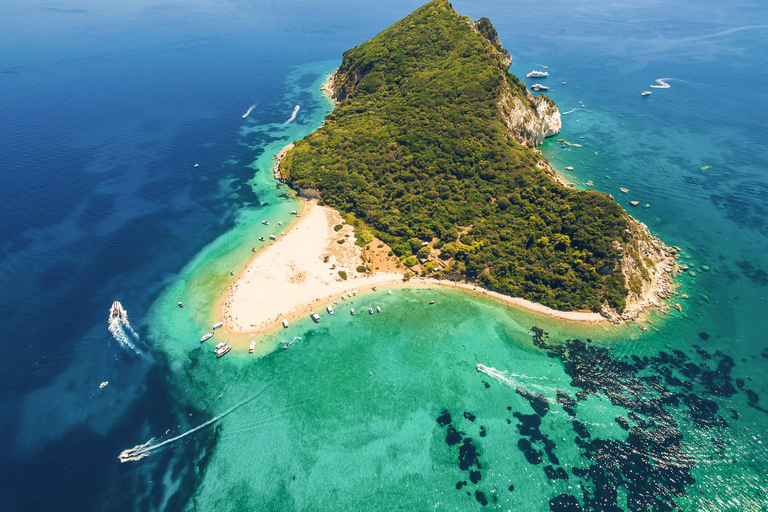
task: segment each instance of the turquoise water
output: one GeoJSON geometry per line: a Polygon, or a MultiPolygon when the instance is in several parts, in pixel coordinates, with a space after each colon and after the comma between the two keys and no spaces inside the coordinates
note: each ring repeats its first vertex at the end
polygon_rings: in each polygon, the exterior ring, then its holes
{"type": "Polygon", "coordinates": [[[765,40],[768,18],[760,2],[603,3],[453,2],[458,13],[490,17],[515,60],[511,70],[519,76],[547,65],[549,93],[564,112],[562,137],[580,148],[547,142],[541,150],[576,187],[606,191],[667,243],[683,248],[681,261],[692,268],[679,279],[682,311],[656,317],[645,334],[633,326],[592,328],[560,323],[455,290],[405,289],[359,295],[354,307],[382,306],[382,314],[325,317],[319,326],[306,319],[259,339],[258,357],[234,352],[219,360],[198,339],[218,317],[218,304],[231,279],[252,255],[261,219],[289,221],[297,200],[269,173],[274,152],[318,127],[330,106],[318,88],[344,52],[419,6],[420,2],[305,4],[214,3],[125,5],[117,12],[83,2],[2,6],[0,139],[5,175],[0,270],[2,331],[13,334],[2,359],[0,508],[11,510],[556,510],[750,510],[762,510],[766,501],[766,336],[768,137],[762,120],[768,115],[765,40]],[[123,302],[138,333],[138,355],[115,342],[105,330],[106,309],[115,298],[123,302]],[[122,465],[116,454],[139,443],[172,439],[222,415],[218,422],[122,465]],[[476,370],[477,363],[508,372],[494,378],[476,370]],[[669,76],[670,89],[649,89],[649,83],[669,76]],[[296,103],[302,105],[295,121],[284,125],[296,103]],[[254,101],[258,105],[246,120],[239,117],[254,101]]]}

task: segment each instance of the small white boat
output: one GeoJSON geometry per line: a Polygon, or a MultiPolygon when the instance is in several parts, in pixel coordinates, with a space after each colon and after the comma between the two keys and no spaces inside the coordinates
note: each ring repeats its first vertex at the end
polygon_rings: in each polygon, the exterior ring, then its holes
{"type": "Polygon", "coordinates": [[[292,215],[296,215],[297,213],[297,211],[295,210],[293,210],[289,213],[292,215]]]}
{"type": "Polygon", "coordinates": [[[249,353],[254,353],[255,349],[255,343],[256,345],[255,339],[252,339],[249,348],[249,353]]]}
{"type": "Polygon", "coordinates": [[[373,308],[371,307],[369,307],[369,314],[373,315],[373,308]]]}
{"type": "Polygon", "coordinates": [[[321,319],[320,317],[316,312],[312,311],[310,314],[310,317],[316,322],[314,323],[319,323],[321,319]]]}
{"type": "Polygon", "coordinates": [[[285,236],[285,232],[281,232],[280,234],[281,236],[285,236]]]}
{"type": "Polygon", "coordinates": [[[431,305],[435,304],[435,300],[432,300],[428,303],[431,305]]]}
{"type": "Polygon", "coordinates": [[[201,337],[200,342],[202,343],[206,341],[214,336],[214,332],[210,332],[205,334],[201,337]]]}
{"type": "Polygon", "coordinates": [[[326,309],[330,315],[332,315],[334,314],[334,310],[332,306],[330,305],[329,304],[326,308],[326,309]]]}
{"type": "Polygon", "coordinates": [[[277,240],[277,236],[273,234],[269,236],[270,240],[277,240]]]}
{"type": "Polygon", "coordinates": [[[108,381],[104,381],[100,383],[99,388],[102,389],[107,386],[109,382],[108,381]]]}
{"type": "Polygon", "coordinates": [[[232,276],[236,275],[235,274],[233,270],[230,270],[230,275],[232,276]]]}
{"type": "Polygon", "coordinates": [[[265,238],[262,236],[260,236],[259,239],[259,241],[263,241],[261,242],[265,241],[265,238]]]}
{"type": "Polygon", "coordinates": [[[218,350],[223,348],[226,345],[226,341],[223,341],[219,343],[214,347],[214,350],[218,350]]]}
{"type": "Polygon", "coordinates": [[[388,293],[390,296],[392,294],[392,290],[389,290],[388,293]]]}
{"type": "Polygon", "coordinates": [[[382,307],[378,306],[376,308],[377,313],[381,313],[381,308],[382,307]]]}
{"type": "Polygon", "coordinates": [[[252,111],[255,107],[257,105],[253,104],[247,110],[242,116],[243,119],[245,119],[252,111]]]}
{"type": "Polygon", "coordinates": [[[529,78],[545,78],[549,76],[549,73],[546,71],[542,71],[534,70],[525,75],[529,78]]]}
{"type": "Polygon", "coordinates": [[[350,314],[352,315],[356,315],[355,314],[354,308],[351,308],[350,310],[350,314]]]}
{"type": "Polygon", "coordinates": [[[284,350],[290,348],[294,343],[294,341],[289,341],[283,345],[283,348],[284,350]]]}
{"type": "Polygon", "coordinates": [[[549,89],[550,88],[541,84],[533,84],[531,87],[532,90],[537,91],[545,91],[549,89]]]}
{"type": "Polygon", "coordinates": [[[286,319],[285,318],[282,322],[282,324],[284,328],[288,328],[289,324],[288,320],[286,319]]]}
{"type": "Polygon", "coordinates": [[[177,305],[180,307],[178,308],[183,308],[184,306],[183,302],[179,301],[178,303],[177,301],[177,305]]]}
{"type": "Polygon", "coordinates": [[[214,324],[213,323],[212,330],[215,330],[221,328],[223,326],[223,322],[219,322],[214,324]]]}
{"type": "Polygon", "coordinates": [[[262,224],[267,225],[268,227],[269,223],[269,222],[265,220],[262,220],[262,224]]]}
{"type": "Polygon", "coordinates": [[[341,300],[345,301],[346,300],[346,296],[342,295],[341,298],[341,300]]]}
{"type": "Polygon", "coordinates": [[[112,324],[111,323],[117,320],[123,323],[127,322],[127,316],[124,309],[119,301],[114,301],[110,310],[110,314],[109,318],[108,323],[112,324]]]}
{"type": "Polygon", "coordinates": [[[278,224],[280,226],[282,226],[283,222],[282,224],[282,221],[279,221],[278,224]]]}
{"type": "Polygon", "coordinates": [[[641,96],[647,96],[653,93],[650,91],[643,91],[641,94],[641,96]]]}
{"type": "Polygon", "coordinates": [[[338,301],[333,301],[334,306],[335,305],[338,305],[338,301]]]}
{"type": "Polygon", "coordinates": [[[347,292],[347,297],[350,298],[352,297],[352,294],[349,292],[347,292]]]}
{"type": "Polygon", "coordinates": [[[353,295],[356,296],[357,296],[357,291],[353,291],[353,295]]]}

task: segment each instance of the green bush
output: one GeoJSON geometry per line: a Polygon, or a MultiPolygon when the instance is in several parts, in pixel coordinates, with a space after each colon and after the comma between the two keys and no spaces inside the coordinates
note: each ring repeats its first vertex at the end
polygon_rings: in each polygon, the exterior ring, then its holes
{"type": "Polygon", "coordinates": [[[518,98],[524,107],[532,107],[525,85],[509,73],[486,38],[470,29],[444,0],[435,0],[366,42],[346,52],[337,76],[338,104],[323,126],[297,143],[281,162],[280,171],[293,186],[318,190],[325,203],[341,211],[349,225],[382,239],[407,266],[420,253],[424,239],[443,244],[441,258],[461,260],[457,269],[471,279],[483,279],[484,285],[505,294],[519,296],[559,309],[600,309],[604,302],[622,310],[627,293],[617,260],[621,257],[617,242],[626,247],[630,237],[627,213],[604,193],[574,190],[558,184],[537,165],[542,157],[509,137],[498,103],[502,94],[518,98]],[[594,271],[606,267],[616,271],[613,275],[594,271]]]}
{"type": "Polygon", "coordinates": [[[340,231],[343,227],[343,225],[342,224],[338,224],[334,226],[333,230],[337,232],[340,231]]]}
{"type": "Polygon", "coordinates": [[[347,280],[348,277],[346,272],[342,270],[343,271],[339,271],[338,274],[343,280],[347,280]]]}
{"type": "Polygon", "coordinates": [[[356,270],[358,273],[365,273],[367,270],[365,266],[363,265],[361,265],[357,267],[356,270]]]}
{"type": "Polygon", "coordinates": [[[404,264],[408,267],[412,267],[418,264],[419,262],[417,257],[415,256],[410,256],[405,259],[404,264]]]}

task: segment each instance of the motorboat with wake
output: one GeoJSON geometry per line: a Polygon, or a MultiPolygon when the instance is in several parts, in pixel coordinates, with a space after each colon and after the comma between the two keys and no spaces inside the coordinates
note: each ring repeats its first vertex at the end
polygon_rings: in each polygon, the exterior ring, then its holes
{"type": "Polygon", "coordinates": [[[111,308],[108,323],[113,323],[116,319],[123,323],[127,322],[127,317],[126,313],[124,309],[119,301],[114,301],[111,308]]]}

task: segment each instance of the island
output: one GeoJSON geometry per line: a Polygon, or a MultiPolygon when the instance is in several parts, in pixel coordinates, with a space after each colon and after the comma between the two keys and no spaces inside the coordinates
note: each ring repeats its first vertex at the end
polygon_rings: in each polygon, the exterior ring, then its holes
{"type": "Polygon", "coordinates": [[[288,185],[307,203],[292,228],[256,256],[228,290],[222,312],[226,327],[236,332],[253,332],[294,316],[321,309],[355,290],[385,285],[448,285],[466,288],[565,319],[591,321],[639,320],[649,309],[662,307],[674,288],[675,253],[630,216],[610,195],[592,190],[577,190],[562,180],[536,147],[559,132],[562,119],[555,103],[545,95],[532,95],[524,84],[508,71],[512,59],[488,18],[474,22],[456,13],[447,0],[433,0],[366,42],[344,53],[343,61],[324,87],[336,105],[320,128],[276,155],[274,176],[288,185]]]}

